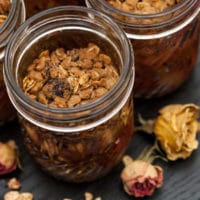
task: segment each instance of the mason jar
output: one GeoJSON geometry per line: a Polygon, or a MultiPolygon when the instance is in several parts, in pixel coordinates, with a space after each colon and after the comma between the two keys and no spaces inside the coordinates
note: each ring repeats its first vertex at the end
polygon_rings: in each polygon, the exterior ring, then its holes
{"type": "Polygon", "coordinates": [[[91,181],[103,176],[109,172],[120,160],[131,140],[134,126],[133,117],[133,103],[132,92],[134,81],[134,65],[131,45],[124,32],[108,17],[94,10],[76,6],[61,6],[37,14],[29,19],[20,27],[12,38],[8,46],[6,53],[4,76],[9,96],[18,113],[25,144],[30,153],[43,169],[58,178],[72,182],[78,182],[91,181]],[[22,89],[23,79],[26,70],[25,67],[30,65],[40,52],[46,49],[54,49],[61,46],[67,49],[81,48],[92,42],[99,46],[101,50],[111,58],[119,74],[119,78],[115,85],[105,95],[90,103],[70,108],[61,108],[48,106],[38,102],[28,97],[22,89]]]}
{"type": "Polygon", "coordinates": [[[198,53],[200,26],[200,18],[199,14],[200,8],[200,0],[187,0],[181,1],[177,4],[161,12],[153,14],[149,14],[147,8],[143,14],[138,13],[136,14],[122,11],[109,4],[107,0],[86,0],[86,5],[95,9],[113,18],[125,31],[133,46],[135,57],[135,68],[136,72],[134,88],[134,93],[135,97],[144,98],[160,97],[174,91],[182,85],[188,78],[195,66],[198,53]]]}
{"type": "MultiPolygon", "coordinates": [[[[17,28],[25,19],[25,9],[23,0],[12,0],[9,12],[5,21],[1,21],[2,23],[0,26],[0,125],[2,125],[16,117],[16,112],[9,100],[6,90],[3,78],[3,72],[4,52],[6,47],[9,41],[11,36],[17,28]]],[[[3,15],[1,13],[1,19],[3,15]]]]}
{"type": "Polygon", "coordinates": [[[26,14],[27,18],[28,18],[39,12],[40,12],[44,10],[58,6],[71,5],[77,5],[84,6],[85,4],[84,0],[42,0],[38,1],[28,0],[24,0],[26,8],[26,14]]]}

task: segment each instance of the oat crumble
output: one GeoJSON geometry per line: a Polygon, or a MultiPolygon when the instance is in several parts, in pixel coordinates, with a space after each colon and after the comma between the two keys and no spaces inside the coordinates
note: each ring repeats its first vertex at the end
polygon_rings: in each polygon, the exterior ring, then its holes
{"type": "Polygon", "coordinates": [[[27,69],[27,74],[23,80],[23,90],[27,96],[28,96],[32,99],[49,106],[63,108],[79,106],[92,102],[99,98],[109,91],[116,83],[119,77],[117,70],[113,65],[110,57],[102,52],[98,46],[90,42],[87,47],[78,49],[66,50],[63,48],[58,48],[54,51],[50,52],[49,50],[42,51],[40,54],[27,69]]]}
{"type": "Polygon", "coordinates": [[[161,12],[181,2],[183,0],[107,0],[109,4],[118,9],[126,12],[138,14],[153,14],[161,12]]]}

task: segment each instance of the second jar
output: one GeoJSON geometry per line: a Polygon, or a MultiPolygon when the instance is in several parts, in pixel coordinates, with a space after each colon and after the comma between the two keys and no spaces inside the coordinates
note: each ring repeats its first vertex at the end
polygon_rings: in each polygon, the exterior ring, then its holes
{"type": "Polygon", "coordinates": [[[65,180],[75,182],[91,181],[108,173],[120,160],[132,138],[133,128],[133,105],[132,92],[134,80],[134,66],[131,46],[124,32],[109,18],[93,10],[81,7],[68,7],[63,6],[40,13],[27,20],[18,30],[12,39],[7,49],[4,72],[4,76],[9,96],[18,113],[25,144],[32,155],[42,168],[56,177],[65,180]]]}
{"type": "Polygon", "coordinates": [[[197,59],[200,33],[200,18],[199,14],[200,8],[200,1],[196,0],[152,1],[148,1],[144,0],[140,1],[131,1],[127,0],[123,1],[117,0],[86,0],[87,6],[94,8],[112,17],[126,32],[131,42],[134,49],[136,74],[134,89],[135,93],[135,97],[147,98],[163,96],[176,90],[187,79],[193,70],[197,59]]]}
{"type": "Polygon", "coordinates": [[[13,1],[7,0],[2,0],[0,6],[0,126],[12,120],[16,117],[16,112],[14,108],[9,100],[6,90],[3,78],[3,66],[5,55],[5,49],[11,37],[16,30],[19,26],[19,25],[25,21],[25,10],[24,1],[22,0],[11,0],[13,1]]]}

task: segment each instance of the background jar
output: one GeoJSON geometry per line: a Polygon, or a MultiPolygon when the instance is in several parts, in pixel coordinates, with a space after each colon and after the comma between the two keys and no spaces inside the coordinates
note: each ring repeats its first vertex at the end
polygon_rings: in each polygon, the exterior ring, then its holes
{"type": "Polygon", "coordinates": [[[133,122],[133,104],[132,91],[134,80],[134,69],[131,45],[124,32],[109,18],[93,10],[81,7],[73,7],[63,6],[39,13],[28,20],[21,26],[11,40],[7,49],[5,62],[4,75],[8,93],[11,100],[18,112],[25,143],[29,151],[42,168],[56,177],[69,181],[76,182],[91,181],[104,175],[110,171],[120,160],[132,137],[134,123],[133,122]],[[102,51],[111,57],[119,73],[119,79],[115,86],[106,94],[94,102],[73,108],[59,108],[49,107],[33,100],[27,97],[21,89],[22,81],[25,71],[24,67],[30,65],[43,49],[47,49],[51,50],[61,46],[67,49],[79,48],[86,46],[90,41],[99,46],[102,51]]]}
{"type": "Polygon", "coordinates": [[[125,30],[128,37],[131,41],[134,50],[135,58],[135,68],[136,72],[134,90],[135,97],[149,98],[162,96],[176,90],[190,75],[195,65],[198,53],[198,48],[200,32],[200,18],[199,14],[200,8],[200,0],[185,0],[173,7],[172,7],[165,11],[155,14],[132,14],[118,10],[113,7],[105,0],[86,0],[86,5],[96,9],[114,18],[118,24],[125,30]]]}
{"type": "Polygon", "coordinates": [[[17,28],[25,19],[25,9],[23,0],[12,0],[11,3],[11,7],[8,15],[6,19],[0,27],[0,125],[3,125],[4,123],[9,121],[15,117],[16,117],[16,112],[9,100],[3,79],[3,65],[4,59],[5,49],[9,41],[11,36],[17,28]]]}
{"type": "Polygon", "coordinates": [[[28,18],[41,11],[58,6],[71,5],[78,5],[83,6],[85,5],[85,1],[83,0],[38,0],[35,1],[31,0],[24,0],[26,8],[26,14],[27,18],[28,18]]]}

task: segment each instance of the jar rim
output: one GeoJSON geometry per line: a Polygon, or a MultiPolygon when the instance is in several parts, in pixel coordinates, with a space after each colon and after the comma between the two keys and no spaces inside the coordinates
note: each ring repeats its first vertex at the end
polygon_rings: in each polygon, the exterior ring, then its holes
{"type": "MultiPolygon", "coordinates": [[[[23,23],[13,35],[10,41],[6,50],[6,54],[4,71],[4,75],[7,88],[11,88],[8,93],[9,95],[11,90],[14,92],[18,99],[23,100],[25,104],[35,108],[40,111],[44,110],[54,114],[65,114],[78,113],[83,112],[96,107],[100,105],[104,102],[108,100],[109,96],[115,93],[124,87],[121,86],[126,83],[126,85],[131,81],[125,79],[131,75],[132,82],[134,82],[134,68],[132,68],[133,74],[130,73],[129,66],[133,67],[133,61],[132,50],[131,45],[125,33],[112,19],[105,15],[93,9],[88,8],[79,6],[60,6],[58,7],[52,8],[39,13],[33,16],[23,23]],[[122,39],[122,44],[125,51],[124,53],[126,56],[124,62],[124,67],[118,81],[112,89],[106,94],[101,98],[94,102],[79,106],[71,108],[64,108],[50,107],[33,100],[26,96],[22,90],[16,82],[15,78],[12,72],[11,67],[12,63],[11,62],[13,55],[11,55],[12,48],[15,44],[19,35],[25,30],[28,32],[27,27],[36,20],[49,14],[57,12],[58,11],[77,11],[86,12],[90,14],[96,15],[100,17],[105,21],[119,34],[122,39]]],[[[121,93],[119,92],[118,96],[114,98],[119,97],[121,93]]],[[[40,23],[41,25],[41,20],[40,23]]],[[[37,25],[38,21],[36,24],[37,25]]]]}
{"type": "Polygon", "coordinates": [[[151,14],[138,14],[125,12],[118,9],[114,7],[104,0],[95,0],[97,1],[89,0],[85,0],[87,7],[91,7],[101,11],[114,18],[114,19],[119,25],[125,29],[127,37],[130,39],[142,40],[157,39],[169,36],[174,33],[179,31],[193,21],[200,12],[200,1],[196,0],[186,0],[182,1],[174,6],[159,13],[151,14]],[[134,23],[131,19],[142,20],[146,21],[152,20],[152,23],[134,23]],[[133,34],[132,30],[139,31],[133,34]],[[169,17],[172,16],[174,17],[169,17]]]}

